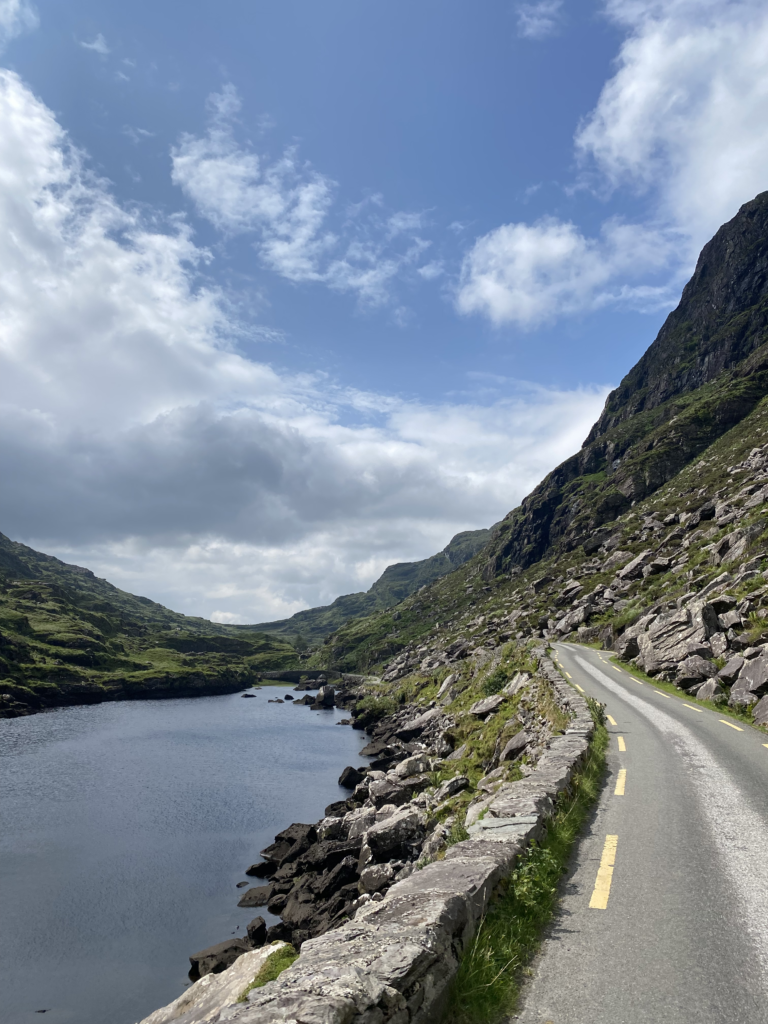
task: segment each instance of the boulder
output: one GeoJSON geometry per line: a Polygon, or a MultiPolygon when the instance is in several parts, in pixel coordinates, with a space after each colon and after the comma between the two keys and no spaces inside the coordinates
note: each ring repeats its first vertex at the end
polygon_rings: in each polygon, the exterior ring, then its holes
{"type": "Polygon", "coordinates": [[[316,895],[322,899],[327,899],[344,886],[358,881],[358,856],[348,856],[343,859],[330,870],[323,874],[319,880],[315,883],[314,888],[316,895]]]}
{"type": "Polygon", "coordinates": [[[342,772],[338,780],[339,786],[349,789],[353,789],[363,781],[365,774],[351,766],[347,766],[342,772]]]}
{"type": "Polygon", "coordinates": [[[207,948],[189,957],[192,968],[192,972],[197,974],[201,977],[213,973],[220,973],[230,966],[240,956],[249,951],[250,947],[245,940],[233,938],[207,948]]]}
{"type": "Polygon", "coordinates": [[[726,697],[723,688],[714,677],[701,684],[695,688],[695,695],[697,699],[704,700],[708,700],[718,702],[725,701],[726,697]]]}
{"type": "Polygon", "coordinates": [[[360,873],[359,884],[360,891],[371,893],[380,891],[392,882],[396,873],[396,869],[392,863],[384,863],[382,864],[371,864],[360,873]]]}
{"type": "Polygon", "coordinates": [[[688,689],[697,683],[713,677],[717,674],[717,666],[698,655],[694,655],[685,659],[679,664],[675,681],[682,689],[688,689]]]}
{"type": "Polygon", "coordinates": [[[637,637],[632,635],[628,635],[625,633],[618,637],[613,644],[613,648],[620,660],[627,661],[638,656],[639,652],[639,647],[637,637]]]}
{"type": "Polygon", "coordinates": [[[417,736],[437,717],[441,714],[441,710],[437,708],[433,708],[414,718],[406,722],[397,730],[396,735],[399,739],[406,741],[413,739],[417,736]]]}
{"type": "Polygon", "coordinates": [[[718,675],[721,681],[727,685],[731,685],[735,681],[745,662],[744,658],[738,655],[734,655],[720,671],[718,675]]]}
{"type": "Polygon", "coordinates": [[[272,861],[280,865],[296,859],[315,842],[317,837],[315,826],[301,823],[294,823],[275,837],[275,842],[268,847],[261,851],[261,856],[267,860],[272,861]]]}
{"type": "Polygon", "coordinates": [[[480,700],[474,703],[469,709],[469,713],[477,717],[484,719],[493,712],[497,710],[506,699],[506,695],[499,693],[480,700]]]}
{"type": "Polygon", "coordinates": [[[642,575],[645,579],[650,576],[666,573],[669,569],[671,565],[671,559],[662,557],[659,557],[645,564],[642,569],[642,575]]]}
{"type": "Polygon", "coordinates": [[[332,686],[324,685],[320,687],[315,699],[315,704],[319,705],[324,708],[332,708],[335,704],[335,691],[332,686]]]}
{"type": "Polygon", "coordinates": [[[647,550],[637,556],[621,569],[616,574],[619,579],[630,581],[642,578],[644,566],[653,560],[653,551],[647,550]]]}
{"type": "Polygon", "coordinates": [[[725,633],[720,632],[713,635],[709,638],[709,641],[714,657],[719,658],[725,654],[728,648],[728,641],[725,633]]]}
{"type": "Polygon", "coordinates": [[[753,709],[753,718],[756,725],[764,726],[768,726],[768,694],[760,699],[753,709]]]}
{"type": "Polygon", "coordinates": [[[240,695],[242,696],[240,697],[247,698],[255,698],[256,695],[251,693],[244,693],[240,695]]]}
{"type": "Polygon", "coordinates": [[[264,945],[266,938],[266,931],[267,933],[266,923],[263,917],[257,915],[247,926],[247,932],[248,940],[252,948],[258,948],[264,945]]]}
{"type": "Polygon", "coordinates": [[[346,801],[337,801],[328,805],[325,809],[324,814],[326,818],[339,818],[344,816],[350,809],[350,807],[346,801]]]}
{"type": "Polygon", "coordinates": [[[759,698],[768,694],[768,656],[764,655],[745,663],[731,689],[729,704],[733,706],[738,705],[746,706],[757,702],[759,698]]]}
{"type": "Polygon", "coordinates": [[[366,842],[375,860],[386,861],[405,853],[406,860],[412,848],[423,840],[425,831],[423,816],[411,805],[398,810],[389,817],[371,827],[366,834],[366,842]]]}
{"type": "Polygon", "coordinates": [[[426,753],[420,752],[400,762],[394,770],[396,775],[401,778],[405,778],[423,773],[430,770],[430,761],[426,753]]]}
{"type": "Polygon", "coordinates": [[[649,675],[676,670],[678,665],[691,655],[711,653],[711,649],[705,642],[709,633],[705,621],[710,617],[704,604],[700,602],[694,609],[678,609],[660,615],[650,624],[648,632],[640,634],[637,639],[639,648],[638,661],[649,675]]]}
{"type": "Polygon", "coordinates": [[[459,775],[445,781],[439,786],[434,795],[434,799],[438,804],[466,788],[470,784],[467,777],[459,775]]]}
{"type": "Polygon", "coordinates": [[[266,885],[248,889],[238,903],[238,907],[255,907],[266,906],[274,893],[274,889],[272,885],[266,885]]]}
{"type": "Polygon", "coordinates": [[[511,761],[522,754],[531,742],[532,737],[526,731],[521,731],[514,735],[507,743],[501,752],[500,757],[501,762],[511,761]]]}
{"type": "Polygon", "coordinates": [[[450,689],[458,679],[458,675],[455,673],[450,673],[443,681],[438,691],[437,696],[438,699],[448,692],[450,689]]]}

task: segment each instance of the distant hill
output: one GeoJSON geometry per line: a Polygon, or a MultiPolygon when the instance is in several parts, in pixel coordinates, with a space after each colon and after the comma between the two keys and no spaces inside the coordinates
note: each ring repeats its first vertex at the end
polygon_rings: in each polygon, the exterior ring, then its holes
{"type": "Polygon", "coordinates": [[[292,640],[300,636],[310,643],[324,640],[329,634],[350,620],[392,607],[424,586],[455,570],[472,558],[489,543],[497,527],[457,533],[441,552],[421,561],[397,563],[387,567],[382,575],[367,591],[340,596],[331,604],[301,611],[286,619],[240,627],[292,640]]]}
{"type": "Polygon", "coordinates": [[[247,628],[239,630],[173,612],[159,604],[121,591],[85,568],[68,564],[0,535],[0,694],[0,713],[72,703],[86,703],[112,699],[181,696],[233,692],[254,683],[260,669],[288,667],[297,663],[296,651],[284,641],[247,628]]]}

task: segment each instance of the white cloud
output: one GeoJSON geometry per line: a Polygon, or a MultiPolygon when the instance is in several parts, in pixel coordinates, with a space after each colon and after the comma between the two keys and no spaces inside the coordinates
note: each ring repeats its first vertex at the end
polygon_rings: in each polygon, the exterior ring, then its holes
{"type": "Polygon", "coordinates": [[[552,35],[557,31],[562,15],[562,0],[541,0],[537,3],[528,3],[520,4],[516,10],[518,21],[518,35],[523,38],[542,39],[552,35]]]}
{"type": "Polygon", "coordinates": [[[674,239],[662,230],[614,221],[607,221],[599,238],[588,239],[571,223],[552,218],[545,218],[531,225],[521,223],[504,225],[478,239],[464,260],[456,307],[462,313],[483,313],[495,324],[514,323],[524,328],[532,328],[566,314],[576,314],[618,302],[641,309],[651,309],[668,304],[675,293],[663,285],[654,287],[636,283],[644,275],[666,268],[675,254],[674,239]]]}
{"type": "Polygon", "coordinates": [[[652,195],[661,217],[690,237],[690,248],[697,250],[720,225],[735,214],[740,205],[768,187],[768,8],[763,2],[722,3],[715,0],[675,0],[662,4],[611,0],[607,13],[629,33],[619,52],[617,73],[605,86],[596,107],[577,135],[577,148],[582,157],[591,158],[612,187],[626,186],[652,195]]]}
{"type": "Polygon", "coordinates": [[[344,390],[325,378],[283,375],[236,352],[225,297],[202,285],[196,273],[211,257],[195,245],[181,220],[165,230],[116,204],[105,183],[95,179],[48,109],[8,70],[0,74],[0,314],[1,404],[0,476],[13,484],[0,490],[0,528],[10,535],[92,569],[133,592],[143,592],[185,612],[264,620],[365,587],[392,561],[425,556],[441,548],[458,529],[488,525],[507,511],[555,463],[577,447],[602,405],[605,390],[566,392],[523,386],[488,408],[472,402],[427,406],[384,395],[344,390]]]}
{"type": "Polygon", "coordinates": [[[627,33],[618,55],[616,74],[605,84],[597,105],[576,132],[576,150],[585,174],[582,182],[606,198],[621,188],[644,198],[648,216],[635,224],[607,220],[598,235],[589,237],[575,225],[550,218],[533,224],[504,224],[478,239],[464,260],[456,307],[462,312],[483,314],[496,324],[513,323],[525,327],[610,304],[646,309],[673,304],[703,244],[738,208],[768,186],[768,7],[754,1],[723,3],[718,0],[671,0],[662,4],[651,0],[608,0],[607,15],[627,33]]]}
{"type": "Polygon", "coordinates": [[[9,41],[24,32],[36,29],[39,25],[39,18],[33,6],[24,0],[0,0],[0,47],[4,47],[9,41]]]}
{"type": "Polygon", "coordinates": [[[350,208],[350,216],[335,232],[327,226],[337,183],[298,160],[296,148],[287,150],[280,159],[270,162],[239,142],[234,131],[242,102],[231,83],[209,98],[211,121],[205,136],[184,135],[172,152],[174,181],[193,202],[199,213],[226,235],[254,234],[258,237],[257,248],[264,265],[292,282],[320,282],[338,291],[355,293],[366,304],[379,305],[389,300],[391,282],[402,270],[411,266],[428,244],[417,236],[424,220],[420,213],[396,212],[388,217],[378,214],[361,222],[363,208],[382,206],[379,196],[350,208]],[[392,247],[396,240],[404,241],[405,249],[392,247]]]}
{"type": "Polygon", "coordinates": [[[102,33],[98,33],[94,40],[90,42],[82,41],[80,43],[81,47],[97,53],[102,56],[106,56],[111,52],[102,33]]]}

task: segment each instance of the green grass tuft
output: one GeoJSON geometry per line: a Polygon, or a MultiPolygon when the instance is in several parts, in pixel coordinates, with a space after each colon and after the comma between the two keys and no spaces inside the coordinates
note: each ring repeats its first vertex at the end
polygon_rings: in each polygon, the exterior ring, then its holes
{"type": "Polygon", "coordinates": [[[288,944],[282,946],[268,957],[253,980],[244,990],[236,1002],[242,1003],[246,1002],[250,991],[259,988],[276,979],[280,974],[294,963],[299,954],[292,945],[288,944]]]}

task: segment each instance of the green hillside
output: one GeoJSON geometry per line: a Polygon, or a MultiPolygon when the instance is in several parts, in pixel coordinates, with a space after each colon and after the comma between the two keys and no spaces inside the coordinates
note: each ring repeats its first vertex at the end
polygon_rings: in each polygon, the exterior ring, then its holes
{"type": "Polygon", "coordinates": [[[296,662],[296,651],[284,641],[247,629],[237,631],[202,619],[177,614],[145,598],[133,596],[94,576],[90,570],[65,563],[0,535],[0,683],[5,711],[22,704],[31,707],[135,698],[179,696],[231,692],[253,684],[261,667],[288,667],[296,662]]]}

